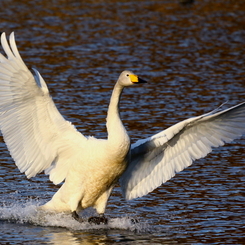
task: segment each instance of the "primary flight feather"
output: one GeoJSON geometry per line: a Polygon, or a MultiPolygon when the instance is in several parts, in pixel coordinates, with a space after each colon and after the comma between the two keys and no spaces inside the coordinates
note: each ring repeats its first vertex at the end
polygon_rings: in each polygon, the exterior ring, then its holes
{"type": "Polygon", "coordinates": [[[120,117],[119,108],[121,94],[124,88],[144,81],[130,71],[125,71],[121,73],[114,87],[109,105],[106,124],[108,136],[106,140],[83,136],[72,124],[64,119],[57,109],[49,93],[47,85],[37,70],[32,74],[23,61],[16,46],[13,32],[8,43],[4,32],[1,36],[1,43],[7,57],[0,54],[0,128],[8,148],[18,168],[30,178],[43,171],[48,174],[50,179],[55,185],[64,181],[61,187],[55,194],[51,200],[41,207],[42,211],[71,212],[75,219],[79,219],[78,212],[88,207],[94,207],[100,216],[90,218],[89,221],[98,223],[107,221],[104,215],[108,199],[115,184],[119,181],[126,199],[131,199],[145,195],[153,190],[171,178],[178,172],[191,165],[194,160],[204,157],[212,151],[212,147],[218,147],[239,137],[245,132],[245,102],[224,111],[215,111],[196,117],[185,120],[149,138],[141,140],[131,145],[129,137],[120,117]]]}

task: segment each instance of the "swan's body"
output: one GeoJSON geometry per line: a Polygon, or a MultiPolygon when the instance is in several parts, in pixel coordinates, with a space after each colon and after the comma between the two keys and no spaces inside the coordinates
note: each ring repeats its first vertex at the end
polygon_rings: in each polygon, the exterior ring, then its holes
{"type": "Polygon", "coordinates": [[[73,164],[69,170],[66,177],[65,182],[54,196],[51,201],[46,204],[42,207],[44,209],[58,211],[76,211],[80,209],[84,209],[91,206],[95,208],[99,214],[103,214],[106,207],[107,201],[114,186],[127,167],[129,157],[128,155],[130,148],[130,139],[120,119],[119,110],[119,99],[124,86],[132,85],[131,78],[129,77],[135,77],[135,82],[139,82],[142,81],[130,72],[125,70],[120,76],[114,88],[108,111],[107,120],[108,140],[102,140],[91,137],[87,138],[85,142],[82,143],[76,164],[73,164]]]}
{"type": "Polygon", "coordinates": [[[147,139],[141,140],[131,146],[129,137],[120,119],[119,108],[120,96],[124,87],[143,81],[129,71],[122,72],[113,90],[107,117],[107,124],[108,138],[104,140],[99,140],[92,137],[86,137],[77,131],[74,126],[63,118],[56,108],[50,95],[46,84],[39,73],[35,70],[35,76],[29,71],[19,55],[15,42],[13,32],[10,36],[10,48],[7,42],[4,32],[1,37],[1,42],[4,50],[7,55],[7,59],[0,54],[0,127],[9,150],[21,172],[25,172],[28,178],[32,177],[43,170],[50,176],[50,180],[56,184],[66,181],[48,203],[41,207],[44,210],[60,212],[72,212],[76,219],[76,212],[87,207],[94,207],[100,215],[104,214],[108,198],[115,184],[119,179],[125,199],[131,199],[145,195],[171,178],[178,172],[191,165],[194,160],[205,156],[212,151],[211,147],[218,147],[239,137],[245,132],[245,104],[243,103],[224,111],[216,111],[197,117],[185,120],[147,139]]]}

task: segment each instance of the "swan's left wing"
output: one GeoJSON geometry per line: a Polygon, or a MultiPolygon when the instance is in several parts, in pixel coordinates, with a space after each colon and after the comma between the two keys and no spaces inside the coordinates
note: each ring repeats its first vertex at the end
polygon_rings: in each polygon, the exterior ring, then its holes
{"type": "Polygon", "coordinates": [[[229,142],[239,137],[245,133],[245,102],[221,112],[215,111],[196,117],[185,120],[147,139],[141,140],[132,145],[131,154],[131,160],[126,171],[125,171],[120,180],[121,187],[124,195],[127,200],[143,196],[150,192],[174,176],[178,172],[191,165],[194,160],[204,157],[212,151],[212,147],[217,147],[229,142]]]}
{"type": "Polygon", "coordinates": [[[82,150],[86,144],[87,138],[77,131],[75,127],[69,122],[65,120],[56,107],[50,95],[46,83],[36,69],[34,77],[23,61],[17,49],[13,32],[10,36],[10,46],[8,43],[4,32],[1,36],[1,43],[7,57],[0,54],[0,126],[4,139],[13,158],[20,171],[25,173],[29,179],[44,170],[50,176],[50,180],[57,184],[63,181],[74,164],[79,163],[82,156],[82,150]]]}

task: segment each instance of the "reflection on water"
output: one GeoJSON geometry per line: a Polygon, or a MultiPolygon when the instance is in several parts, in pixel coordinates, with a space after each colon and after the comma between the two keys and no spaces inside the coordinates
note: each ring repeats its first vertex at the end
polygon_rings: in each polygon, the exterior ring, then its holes
{"type": "MultiPolygon", "coordinates": [[[[105,120],[110,94],[115,81],[122,70],[130,69],[150,82],[140,87],[127,89],[123,94],[121,106],[123,120],[134,143],[138,139],[147,137],[183,119],[210,111],[225,102],[224,108],[244,101],[245,19],[245,6],[242,0],[232,1],[211,0],[196,1],[191,5],[182,5],[177,1],[159,0],[153,1],[107,0],[74,1],[56,0],[32,1],[2,0],[0,30],[8,33],[15,31],[18,46],[23,57],[29,67],[34,66],[39,70],[47,82],[54,100],[64,116],[72,121],[83,134],[106,138],[105,120]]],[[[47,177],[42,174],[30,180],[18,172],[3,143],[0,144],[1,151],[0,184],[1,201],[0,205],[1,225],[1,244],[11,243],[62,244],[113,244],[119,241],[123,244],[203,243],[224,244],[242,244],[245,230],[244,185],[245,178],[244,149],[244,138],[217,150],[206,158],[199,161],[147,196],[130,202],[124,202],[119,187],[115,189],[108,205],[107,215],[113,222],[110,227],[89,230],[76,227],[68,217],[53,217],[52,221],[57,222],[43,224],[31,222],[30,215],[34,204],[43,203],[49,199],[58,188],[48,181],[47,177]],[[140,221],[137,231],[129,224],[119,227],[125,221],[125,217],[137,217],[140,221]],[[13,223],[13,212],[16,216],[13,223]]]]}

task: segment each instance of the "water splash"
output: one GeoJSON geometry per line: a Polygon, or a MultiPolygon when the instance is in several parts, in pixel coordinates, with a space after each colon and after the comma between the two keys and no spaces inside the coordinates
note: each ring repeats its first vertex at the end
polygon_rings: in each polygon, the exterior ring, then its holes
{"type": "Polygon", "coordinates": [[[147,223],[139,221],[135,222],[136,221],[135,217],[130,217],[126,216],[117,218],[109,218],[107,225],[103,224],[99,225],[91,224],[87,222],[80,223],[73,219],[70,214],[60,213],[49,213],[38,210],[39,202],[31,200],[24,203],[4,204],[0,208],[0,220],[5,221],[21,224],[30,224],[38,226],[49,227],[59,227],[66,228],[70,230],[89,230],[112,229],[127,230],[141,233],[150,231],[150,225],[147,223]]]}

